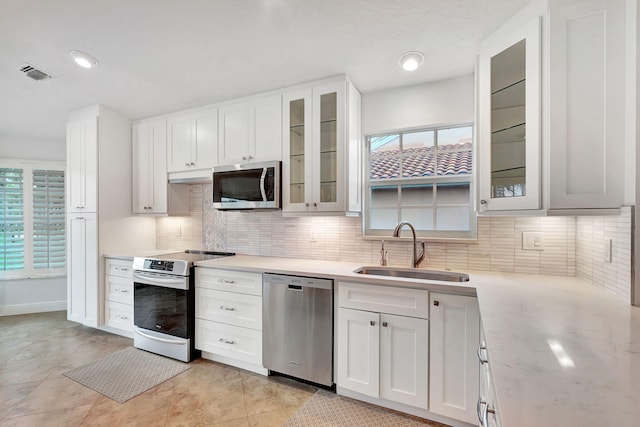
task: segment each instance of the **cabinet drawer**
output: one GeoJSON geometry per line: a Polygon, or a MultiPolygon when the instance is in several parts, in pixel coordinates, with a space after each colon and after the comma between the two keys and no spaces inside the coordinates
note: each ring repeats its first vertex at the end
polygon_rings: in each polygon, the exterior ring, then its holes
{"type": "Polygon", "coordinates": [[[122,277],[128,278],[132,279],[132,260],[127,260],[106,258],[106,275],[122,277]]]}
{"type": "Polygon", "coordinates": [[[262,298],[258,296],[213,290],[205,288],[196,288],[196,305],[195,314],[197,318],[221,322],[227,324],[249,328],[257,330],[262,330],[262,298]]]}
{"type": "Polygon", "coordinates": [[[134,306],[111,301],[106,301],[106,312],[105,316],[106,320],[106,325],[116,328],[128,331],[133,331],[133,307],[134,306]]]}
{"type": "Polygon", "coordinates": [[[196,328],[196,332],[195,345],[197,349],[242,361],[262,366],[262,333],[259,331],[196,318],[195,324],[196,328]]]}
{"type": "Polygon", "coordinates": [[[133,284],[132,280],[133,279],[107,275],[105,278],[105,285],[106,287],[105,292],[107,300],[131,305],[133,304],[133,284]]]}
{"type": "Polygon", "coordinates": [[[339,282],[339,305],[340,307],[400,315],[418,318],[428,319],[429,305],[429,292],[425,290],[406,288],[339,282]]]}
{"type": "Polygon", "coordinates": [[[253,295],[262,295],[262,275],[257,273],[252,273],[224,270],[213,269],[198,267],[196,270],[196,287],[218,290],[234,292],[253,295]]]}

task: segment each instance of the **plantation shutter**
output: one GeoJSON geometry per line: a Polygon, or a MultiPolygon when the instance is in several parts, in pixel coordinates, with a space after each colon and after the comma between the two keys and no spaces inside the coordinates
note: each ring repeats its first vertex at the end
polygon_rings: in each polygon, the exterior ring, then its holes
{"type": "Polygon", "coordinates": [[[5,270],[18,270],[24,268],[24,209],[23,190],[24,182],[22,169],[12,168],[0,168],[0,251],[0,271],[5,270]]]}
{"type": "Polygon", "coordinates": [[[50,269],[63,268],[65,264],[65,211],[64,188],[64,172],[55,170],[33,170],[33,269],[50,269]]]}

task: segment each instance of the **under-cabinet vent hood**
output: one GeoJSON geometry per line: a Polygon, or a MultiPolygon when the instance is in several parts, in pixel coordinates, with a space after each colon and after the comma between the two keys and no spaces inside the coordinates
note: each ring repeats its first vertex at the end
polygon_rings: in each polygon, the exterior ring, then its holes
{"type": "Polygon", "coordinates": [[[207,184],[212,182],[212,169],[201,169],[197,170],[189,171],[173,172],[169,172],[168,177],[169,183],[194,184],[207,184]]]}

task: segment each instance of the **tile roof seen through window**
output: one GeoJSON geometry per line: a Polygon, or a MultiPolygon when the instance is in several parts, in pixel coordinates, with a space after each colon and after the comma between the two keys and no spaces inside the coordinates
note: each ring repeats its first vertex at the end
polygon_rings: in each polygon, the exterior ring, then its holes
{"type": "Polygon", "coordinates": [[[438,176],[471,174],[472,170],[472,142],[462,142],[460,143],[443,145],[438,148],[425,146],[405,149],[401,155],[399,150],[388,150],[371,153],[370,164],[370,180],[400,178],[427,177],[435,176],[436,162],[438,176]],[[400,164],[402,160],[402,176],[400,176],[400,164]]]}

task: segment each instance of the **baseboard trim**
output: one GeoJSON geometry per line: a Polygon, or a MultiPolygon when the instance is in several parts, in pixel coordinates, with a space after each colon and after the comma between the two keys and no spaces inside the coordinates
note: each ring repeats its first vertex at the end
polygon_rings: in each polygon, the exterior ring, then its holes
{"type": "Polygon", "coordinates": [[[61,301],[54,301],[38,303],[22,304],[3,306],[0,307],[0,316],[7,316],[16,315],[38,313],[67,310],[67,303],[66,299],[61,301]]]}

